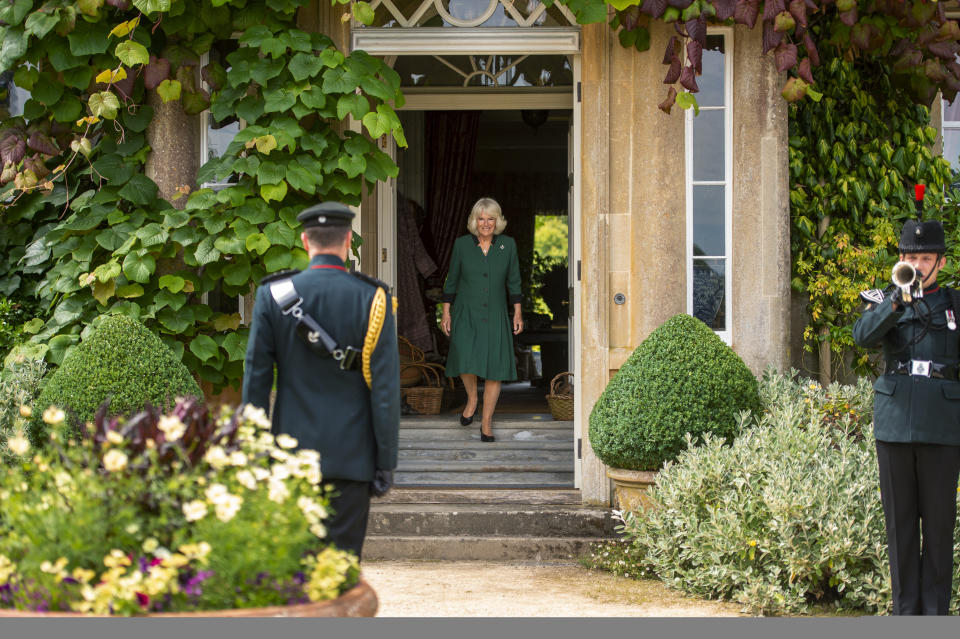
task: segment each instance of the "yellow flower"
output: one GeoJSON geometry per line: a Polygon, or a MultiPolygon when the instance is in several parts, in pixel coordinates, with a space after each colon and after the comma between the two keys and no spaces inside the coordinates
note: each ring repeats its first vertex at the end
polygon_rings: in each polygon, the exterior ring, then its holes
{"type": "Polygon", "coordinates": [[[229,493],[227,487],[222,484],[217,483],[212,485],[206,489],[205,494],[207,500],[214,504],[222,502],[229,493]]]}
{"type": "Polygon", "coordinates": [[[8,582],[10,577],[16,572],[16,565],[9,558],[4,555],[0,554],[0,585],[4,585],[8,582]]]}
{"type": "Polygon", "coordinates": [[[180,439],[186,430],[186,425],[176,416],[162,416],[159,420],[158,425],[158,429],[162,431],[168,441],[175,441],[180,439]]]}
{"type": "Polygon", "coordinates": [[[252,472],[248,470],[242,470],[236,474],[236,478],[239,483],[250,490],[255,490],[257,486],[257,480],[252,472]]]}
{"type": "Polygon", "coordinates": [[[32,407],[25,405],[21,405],[19,408],[20,415],[25,418],[28,418],[32,416],[32,407]]]}
{"type": "Polygon", "coordinates": [[[221,521],[226,522],[231,520],[241,508],[243,501],[242,497],[236,495],[228,494],[223,500],[215,505],[215,516],[221,521]]]}
{"type": "Polygon", "coordinates": [[[117,472],[126,468],[128,460],[127,456],[123,451],[116,449],[110,449],[103,457],[103,462],[104,468],[110,472],[117,472]]]}
{"type": "Polygon", "coordinates": [[[755,540],[751,540],[748,542],[749,546],[754,547],[757,545],[757,541],[755,540]]]}
{"type": "Polygon", "coordinates": [[[159,542],[155,537],[150,537],[145,539],[141,546],[144,552],[153,553],[159,546],[159,542]]]}
{"type": "Polygon", "coordinates": [[[204,460],[216,469],[220,469],[228,465],[230,461],[223,448],[219,446],[213,446],[208,449],[204,456],[204,460]]]}
{"type": "Polygon", "coordinates": [[[81,583],[85,584],[92,580],[96,575],[94,571],[87,569],[76,567],[72,572],[71,576],[76,580],[81,583]]]}
{"type": "Polygon", "coordinates": [[[106,556],[103,561],[104,565],[109,568],[119,568],[131,565],[131,561],[124,552],[118,549],[112,549],[109,555],[106,556]]]}
{"type": "Polygon", "coordinates": [[[207,506],[205,502],[198,500],[194,500],[183,505],[182,509],[187,520],[188,521],[196,521],[204,518],[207,513],[207,506]]]}
{"type": "Polygon", "coordinates": [[[230,462],[233,466],[242,467],[247,465],[248,460],[246,454],[240,451],[234,451],[230,456],[230,462]]]}
{"type": "Polygon", "coordinates": [[[51,425],[56,425],[64,421],[65,417],[64,411],[54,406],[50,406],[43,412],[42,417],[43,421],[51,425]]]}
{"type": "Polygon", "coordinates": [[[132,523],[125,527],[125,531],[129,534],[133,535],[137,533],[141,527],[136,523],[132,523]]]}
{"type": "Polygon", "coordinates": [[[29,452],[30,446],[29,440],[25,437],[21,435],[16,435],[7,440],[7,445],[11,452],[19,456],[24,456],[29,452]]]}
{"type": "Polygon", "coordinates": [[[106,438],[108,442],[116,445],[123,444],[124,440],[123,436],[119,432],[112,430],[108,430],[106,434],[106,438]]]}

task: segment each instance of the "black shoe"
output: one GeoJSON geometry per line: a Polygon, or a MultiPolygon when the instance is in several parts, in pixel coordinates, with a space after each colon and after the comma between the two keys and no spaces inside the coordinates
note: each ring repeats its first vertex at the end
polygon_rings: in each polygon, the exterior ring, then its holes
{"type": "Polygon", "coordinates": [[[480,437],[482,442],[494,442],[495,440],[495,436],[493,435],[487,435],[482,432],[482,426],[481,428],[480,437]]]}
{"type": "Polygon", "coordinates": [[[477,411],[475,410],[473,415],[469,417],[464,417],[461,411],[460,420],[460,424],[463,426],[467,426],[471,425],[475,416],[477,411]]]}

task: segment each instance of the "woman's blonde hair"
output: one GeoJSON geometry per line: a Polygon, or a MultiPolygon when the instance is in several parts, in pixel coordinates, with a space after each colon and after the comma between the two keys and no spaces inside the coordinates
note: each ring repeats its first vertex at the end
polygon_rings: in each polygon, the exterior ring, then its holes
{"type": "Polygon", "coordinates": [[[491,214],[496,218],[495,228],[494,233],[498,235],[502,233],[506,226],[507,222],[502,213],[501,207],[494,199],[485,197],[478,200],[474,205],[468,218],[467,224],[467,228],[470,233],[474,235],[478,235],[477,219],[480,214],[484,212],[491,214]]]}

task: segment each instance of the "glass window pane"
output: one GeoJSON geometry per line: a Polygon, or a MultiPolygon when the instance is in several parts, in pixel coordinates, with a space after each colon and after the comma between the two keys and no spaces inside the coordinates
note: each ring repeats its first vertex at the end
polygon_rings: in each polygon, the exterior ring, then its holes
{"type": "Polygon", "coordinates": [[[960,130],[954,129],[945,129],[943,132],[943,158],[950,162],[951,166],[954,170],[960,169],[960,130]]]}
{"type": "Polygon", "coordinates": [[[451,87],[470,86],[507,87],[568,87],[573,85],[572,69],[566,56],[560,55],[525,56],[521,55],[427,56],[399,56],[394,66],[401,79],[401,87],[451,87]]]}
{"type": "Polygon", "coordinates": [[[725,176],[724,127],[724,110],[701,110],[699,114],[693,117],[693,181],[723,181],[725,176]]]}
{"type": "Polygon", "coordinates": [[[693,186],[693,256],[725,256],[725,186],[693,186]]]}
{"type": "Polygon", "coordinates": [[[30,92],[16,86],[13,81],[13,70],[8,70],[0,74],[0,121],[10,118],[23,115],[25,102],[30,99],[30,92]]]}
{"type": "Polygon", "coordinates": [[[693,271],[693,316],[703,321],[714,330],[726,330],[725,305],[725,259],[698,260],[694,260],[693,271]]]}
{"type": "Polygon", "coordinates": [[[387,3],[380,3],[375,10],[375,16],[371,27],[393,28],[406,26],[417,27],[479,26],[486,27],[536,27],[577,26],[567,19],[555,4],[545,10],[541,10],[542,0],[514,0],[511,5],[517,16],[506,10],[504,4],[495,0],[441,0],[440,4],[447,15],[441,14],[436,7],[435,0],[392,0],[392,7],[387,3]],[[420,16],[416,24],[407,24],[425,3],[428,7],[420,16]],[[491,5],[496,5],[487,19],[479,22],[490,10],[491,5]]]}
{"type": "Polygon", "coordinates": [[[724,36],[707,36],[707,42],[702,53],[702,75],[697,77],[697,81],[700,91],[696,95],[699,106],[724,106],[724,36]]]}
{"type": "Polygon", "coordinates": [[[951,103],[950,103],[945,100],[943,102],[943,121],[960,121],[960,96],[951,103]]]}

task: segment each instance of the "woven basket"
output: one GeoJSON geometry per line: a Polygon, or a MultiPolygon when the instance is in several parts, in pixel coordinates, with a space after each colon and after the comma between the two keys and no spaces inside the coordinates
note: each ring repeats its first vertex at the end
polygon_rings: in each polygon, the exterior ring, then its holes
{"type": "Polygon", "coordinates": [[[554,377],[550,384],[550,392],[546,397],[552,415],[555,420],[568,421],[574,419],[574,396],[572,392],[573,374],[569,372],[561,372],[554,377]],[[568,393],[562,393],[557,391],[564,390],[560,387],[565,384],[572,390],[568,393]],[[564,379],[569,377],[569,382],[564,379]]]}
{"type": "Polygon", "coordinates": [[[414,345],[403,336],[398,336],[398,344],[400,367],[400,381],[401,387],[418,386],[424,378],[424,374],[417,365],[425,362],[425,355],[423,351],[414,345]]]}
{"type": "MultiPolygon", "coordinates": [[[[444,368],[438,364],[424,363],[407,363],[403,367],[417,367],[423,374],[427,381],[426,385],[413,386],[401,388],[401,395],[408,405],[419,413],[427,415],[435,415],[441,413],[444,389],[443,376],[444,368]]],[[[452,390],[453,386],[452,380],[447,380],[452,390]]]]}

